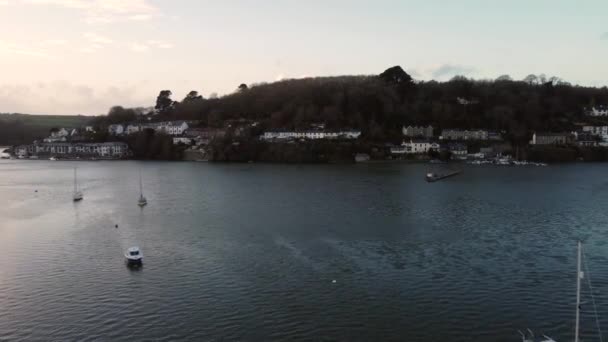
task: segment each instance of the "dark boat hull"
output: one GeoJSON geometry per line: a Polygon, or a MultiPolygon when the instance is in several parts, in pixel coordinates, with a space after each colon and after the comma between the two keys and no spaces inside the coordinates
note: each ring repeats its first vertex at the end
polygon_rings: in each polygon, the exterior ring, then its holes
{"type": "Polygon", "coordinates": [[[461,173],[461,171],[456,171],[458,172],[454,172],[447,174],[439,175],[427,176],[426,178],[427,182],[434,182],[447,178],[455,176],[461,173]]]}

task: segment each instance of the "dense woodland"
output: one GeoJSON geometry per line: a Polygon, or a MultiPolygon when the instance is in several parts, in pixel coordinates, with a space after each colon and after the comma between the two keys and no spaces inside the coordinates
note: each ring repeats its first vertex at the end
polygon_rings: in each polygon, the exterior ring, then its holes
{"type": "MultiPolygon", "coordinates": [[[[226,120],[243,118],[260,121],[264,128],[280,128],[297,129],[308,128],[311,123],[324,122],[328,128],[354,128],[361,129],[367,141],[392,141],[401,139],[401,127],[405,124],[431,124],[438,128],[485,128],[505,132],[508,140],[518,144],[526,144],[533,131],[568,131],[574,129],[576,123],[605,123],[600,119],[585,118],[583,108],[595,105],[608,104],[608,89],[574,86],[555,77],[530,75],[523,80],[514,80],[505,75],[493,80],[474,80],[458,76],[447,82],[425,81],[415,81],[399,66],[388,69],[378,76],[356,76],[326,77],[286,80],[268,84],[260,84],[249,87],[243,84],[236,88],[235,92],[220,98],[205,99],[194,90],[179,102],[171,98],[172,94],[169,90],[161,91],[156,102],[157,115],[155,120],[174,120],[178,119],[199,120],[211,127],[221,127],[226,120]]],[[[114,107],[107,117],[97,119],[103,122],[123,122],[135,119],[142,110],[114,107]]]]}

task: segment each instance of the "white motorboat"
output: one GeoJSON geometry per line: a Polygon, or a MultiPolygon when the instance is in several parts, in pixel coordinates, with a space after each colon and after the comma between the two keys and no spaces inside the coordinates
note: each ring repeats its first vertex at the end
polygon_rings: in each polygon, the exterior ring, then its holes
{"type": "Polygon", "coordinates": [[[74,184],[73,201],[75,202],[83,200],[83,193],[79,189],[77,181],[77,170],[78,169],[74,168],[74,184]]]}
{"type": "Polygon", "coordinates": [[[130,247],[125,253],[125,257],[128,264],[133,265],[141,265],[143,262],[143,255],[139,247],[130,247]]]}

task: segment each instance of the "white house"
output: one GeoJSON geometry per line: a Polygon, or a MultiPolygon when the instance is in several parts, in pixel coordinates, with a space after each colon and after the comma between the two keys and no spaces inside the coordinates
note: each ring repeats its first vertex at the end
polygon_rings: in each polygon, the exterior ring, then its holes
{"type": "Polygon", "coordinates": [[[603,141],[608,142],[608,126],[584,126],[583,128],[583,132],[585,132],[601,137],[603,141]]]}
{"type": "Polygon", "coordinates": [[[181,135],[189,128],[188,124],[184,121],[174,121],[176,122],[171,122],[163,123],[161,126],[165,133],[169,135],[181,135]]]}
{"type": "Polygon", "coordinates": [[[176,145],[182,143],[186,145],[192,145],[193,139],[189,137],[173,137],[173,144],[176,145]]]}
{"type": "Polygon", "coordinates": [[[64,137],[68,136],[69,135],[69,131],[67,129],[63,128],[60,129],[56,131],[52,132],[51,133],[51,137],[55,138],[64,137]]]}
{"type": "Polygon", "coordinates": [[[140,131],[140,126],[135,124],[130,124],[126,126],[126,134],[128,135],[136,133],[140,131]]]}
{"type": "Polygon", "coordinates": [[[408,142],[403,142],[400,147],[395,147],[391,148],[391,153],[396,154],[422,154],[427,153],[432,150],[439,151],[440,147],[439,143],[423,140],[411,140],[408,142]]]}
{"type": "Polygon", "coordinates": [[[109,126],[108,127],[108,132],[112,135],[120,135],[124,133],[124,126],[119,124],[113,124],[109,126]]]}
{"type": "Polygon", "coordinates": [[[586,110],[587,115],[594,116],[608,116],[608,106],[595,106],[586,110]]]}

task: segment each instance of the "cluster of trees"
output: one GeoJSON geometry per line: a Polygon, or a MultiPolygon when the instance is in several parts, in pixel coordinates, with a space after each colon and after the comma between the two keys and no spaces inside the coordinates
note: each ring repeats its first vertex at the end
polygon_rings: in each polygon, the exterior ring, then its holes
{"type": "Polygon", "coordinates": [[[123,139],[130,147],[133,153],[134,158],[138,159],[153,160],[181,160],[181,154],[183,149],[173,145],[172,138],[164,134],[157,133],[152,129],[146,129],[141,132],[127,136],[123,139]]]}

